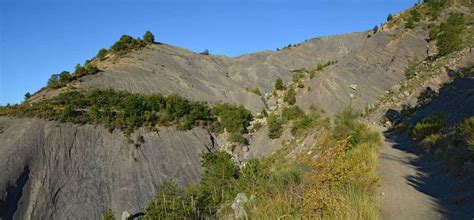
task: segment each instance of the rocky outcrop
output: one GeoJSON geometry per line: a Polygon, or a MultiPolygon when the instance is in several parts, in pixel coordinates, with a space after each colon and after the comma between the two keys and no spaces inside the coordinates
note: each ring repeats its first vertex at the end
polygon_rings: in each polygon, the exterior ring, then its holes
{"type": "Polygon", "coordinates": [[[75,125],[67,123],[49,122],[37,119],[16,119],[0,117],[0,154],[2,158],[0,162],[0,213],[14,213],[14,219],[99,219],[107,209],[114,209],[118,217],[124,211],[135,213],[142,210],[155,195],[155,190],[162,181],[173,179],[181,185],[188,185],[198,182],[200,174],[200,153],[209,149],[212,145],[207,130],[197,128],[184,132],[169,128],[161,128],[156,134],[140,130],[134,134],[144,136],[144,142],[139,147],[129,143],[120,131],[110,132],[103,128],[90,125],[75,125]],[[11,199],[12,191],[6,194],[6,190],[18,185],[18,181],[27,169],[29,173],[21,189],[22,195],[19,199],[11,199]]]}

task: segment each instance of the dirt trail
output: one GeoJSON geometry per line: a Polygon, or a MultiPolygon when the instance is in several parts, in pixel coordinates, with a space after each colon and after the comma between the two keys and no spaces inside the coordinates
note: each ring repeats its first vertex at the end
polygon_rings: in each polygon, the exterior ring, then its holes
{"type": "Polygon", "coordinates": [[[451,177],[445,172],[441,168],[439,163],[434,161],[421,158],[422,153],[414,151],[416,148],[411,147],[407,137],[401,137],[388,133],[383,133],[384,143],[380,156],[379,174],[382,179],[379,198],[379,203],[381,211],[379,219],[473,219],[472,211],[466,210],[466,207],[456,207],[456,201],[463,200],[462,186],[460,182],[451,177]]]}

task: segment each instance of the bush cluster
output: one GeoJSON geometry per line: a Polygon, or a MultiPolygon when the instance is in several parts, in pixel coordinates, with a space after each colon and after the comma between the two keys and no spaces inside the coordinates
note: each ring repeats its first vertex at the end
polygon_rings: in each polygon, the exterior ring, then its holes
{"type": "Polygon", "coordinates": [[[22,116],[43,118],[53,120],[58,120],[77,123],[82,123],[101,124],[112,130],[116,128],[123,130],[126,134],[130,134],[134,129],[141,126],[152,127],[160,125],[168,126],[175,125],[180,129],[186,130],[196,126],[208,126],[212,129],[224,128],[231,132],[246,132],[246,128],[249,124],[252,117],[251,113],[242,106],[235,106],[226,104],[217,106],[212,109],[205,103],[189,101],[181,96],[176,95],[172,95],[165,97],[158,94],[149,95],[133,94],[125,92],[110,90],[90,90],[85,92],[69,91],[61,94],[52,99],[30,104],[23,104],[15,106],[5,107],[0,108],[0,115],[22,116]],[[220,119],[221,123],[216,122],[218,116],[220,119]]]}
{"type": "Polygon", "coordinates": [[[465,28],[465,23],[463,15],[459,14],[451,14],[448,18],[446,22],[440,24],[438,33],[429,33],[432,35],[438,40],[437,44],[439,55],[443,56],[455,51],[462,49],[463,45],[463,41],[461,35],[465,28]]]}
{"type": "Polygon", "coordinates": [[[284,97],[284,101],[290,105],[294,105],[296,102],[296,93],[295,91],[291,86],[286,93],[284,97]]]}
{"type": "Polygon", "coordinates": [[[275,83],[275,89],[278,90],[285,90],[286,88],[284,84],[282,79],[280,78],[278,78],[275,83]]]}
{"type": "MultiPolygon", "coordinates": [[[[202,156],[203,177],[199,184],[183,189],[172,183],[166,182],[160,186],[155,198],[145,210],[145,219],[172,219],[176,218],[199,219],[210,219],[231,218],[234,214],[230,206],[238,193],[245,193],[249,201],[244,206],[247,219],[276,219],[282,216],[292,219],[350,219],[355,218],[376,219],[378,211],[375,198],[377,180],[375,172],[377,163],[377,148],[380,144],[380,139],[377,133],[369,130],[351,117],[353,121],[344,123],[356,126],[362,136],[370,136],[372,139],[363,139],[353,147],[349,147],[345,137],[334,138],[330,126],[322,126],[321,142],[314,146],[315,151],[303,152],[295,157],[287,157],[293,146],[282,149],[271,156],[260,159],[249,159],[241,169],[233,162],[231,156],[225,153],[207,153],[202,156]]],[[[290,110],[295,112],[299,110],[290,110]]]]}
{"type": "Polygon", "coordinates": [[[277,118],[279,117],[273,113],[269,115],[267,119],[268,129],[268,134],[269,138],[274,139],[279,138],[281,135],[283,131],[283,129],[281,119],[277,118]]]}

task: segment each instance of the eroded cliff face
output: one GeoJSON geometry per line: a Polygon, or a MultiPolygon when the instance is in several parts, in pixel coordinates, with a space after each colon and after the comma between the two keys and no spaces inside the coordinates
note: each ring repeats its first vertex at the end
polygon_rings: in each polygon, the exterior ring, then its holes
{"type": "Polygon", "coordinates": [[[115,210],[118,214],[124,211],[134,213],[142,210],[155,195],[155,190],[162,181],[172,179],[183,185],[189,185],[198,182],[201,170],[200,161],[200,153],[213,147],[208,131],[198,128],[184,132],[169,128],[162,128],[157,132],[136,131],[134,135],[142,135],[145,141],[138,147],[129,143],[120,131],[110,132],[103,128],[90,125],[77,125],[66,123],[52,122],[36,119],[17,119],[0,117],[0,154],[2,158],[0,162],[0,198],[2,198],[1,210],[5,219],[14,214],[14,219],[98,219],[109,208],[115,210]],[[28,172],[24,186],[17,184],[25,179],[25,172],[28,172]],[[13,198],[14,191],[21,196],[13,198]],[[10,189],[9,194],[3,189],[10,189]],[[23,172],[23,179],[19,178],[23,172]],[[20,185],[15,189],[11,187],[20,185]]]}

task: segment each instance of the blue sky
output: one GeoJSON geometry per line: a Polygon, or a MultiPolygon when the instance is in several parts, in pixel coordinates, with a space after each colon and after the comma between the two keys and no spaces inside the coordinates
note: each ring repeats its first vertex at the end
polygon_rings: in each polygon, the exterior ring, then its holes
{"type": "Polygon", "coordinates": [[[81,1],[51,0],[0,0],[0,106],[9,103],[18,103],[23,101],[25,92],[35,92],[45,85],[49,77],[64,70],[72,71],[75,65],[95,56],[99,48],[108,48],[123,34],[141,37],[146,30],[153,31],[156,40],[199,52],[208,49],[211,53],[233,56],[269,49],[274,50],[287,44],[300,42],[313,37],[367,30],[385,21],[388,14],[399,12],[413,5],[416,0],[311,0],[246,0],[242,1],[222,0],[178,1],[125,0],[81,1]]]}

